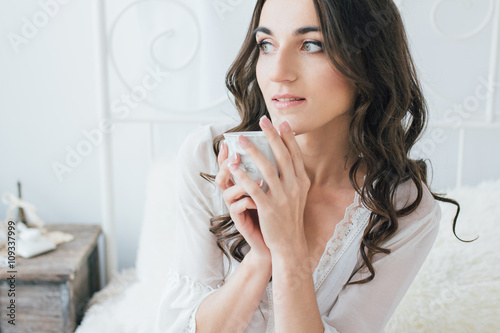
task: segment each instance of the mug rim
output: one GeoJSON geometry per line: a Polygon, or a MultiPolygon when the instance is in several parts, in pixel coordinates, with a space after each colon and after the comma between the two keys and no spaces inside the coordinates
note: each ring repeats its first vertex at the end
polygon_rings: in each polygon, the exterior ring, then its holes
{"type": "Polygon", "coordinates": [[[243,135],[248,136],[265,136],[265,133],[262,131],[244,131],[242,132],[233,132],[223,133],[224,136],[228,135],[229,136],[243,135]]]}

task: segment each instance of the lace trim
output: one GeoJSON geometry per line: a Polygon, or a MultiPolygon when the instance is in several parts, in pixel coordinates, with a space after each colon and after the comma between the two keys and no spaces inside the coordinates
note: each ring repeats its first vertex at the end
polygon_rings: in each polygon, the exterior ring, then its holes
{"type": "Polygon", "coordinates": [[[364,224],[363,222],[369,217],[369,213],[361,203],[359,194],[356,191],[355,195],[354,202],[347,208],[343,220],[336,225],[333,236],[328,242],[325,248],[325,250],[315,271],[313,276],[317,277],[315,284],[315,290],[317,291],[324,281],[335,264],[340,258],[345,251],[352,242],[355,237],[347,237],[355,230],[354,236],[364,224]]]}
{"type": "Polygon", "coordinates": [[[269,316],[266,329],[266,333],[270,333],[274,332],[273,322],[274,320],[274,310],[272,296],[272,281],[271,281],[266,288],[268,298],[269,310],[269,316]]]}
{"type": "Polygon", "coordinates": [[[190,316],[188,323],[188,325],[184,328],[183,333],[195,333],[196,331],[196,319],[195,317],[197,310],[198,309],[194,310],[193,310],[190,316]]]}

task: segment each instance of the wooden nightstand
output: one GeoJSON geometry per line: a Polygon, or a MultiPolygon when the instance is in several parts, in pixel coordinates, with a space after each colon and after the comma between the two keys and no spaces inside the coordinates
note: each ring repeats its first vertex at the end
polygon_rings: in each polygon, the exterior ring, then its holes
{"type": "Polygon", "coordinates": [[[7,268],[0,268],[0,331],[5,333],[16,332],[58,333],[73,332],[82,319],[87,302],[94,293],[100,289],[98,248],[97,243],[102,228],[98,225],[68,225],[46,224],[47,231],[57,230],[70,233],[76,237],[72,241],[58,245],[56,250],[28,259],[17,256],[15,296],[16,311],[15,316],[15,326],[8,323],[7,308],[12,297],[8,296],[9,286],[7,268]]]}

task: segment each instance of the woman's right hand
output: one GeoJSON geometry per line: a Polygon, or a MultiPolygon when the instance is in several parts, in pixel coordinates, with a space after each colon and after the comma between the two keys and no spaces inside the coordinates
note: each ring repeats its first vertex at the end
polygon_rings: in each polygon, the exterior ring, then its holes
{"type": "Polygon", "coordinates": [[[265,244],[260,228],[256,205],[253,199],[249,196],[243,196],[247,193],[241,184],[235,184],[228,166],[231,163],[240,164],[240,156],[237,154],[233,155],[228,158],[228,148],[226,142],[222,142],[218,157],[219,171],[216,176],[215,181],[216,185],[223,191],[223,197],[231,217],[235,224],[236,228],[245,239],[251,248],[251,250],[257,258],[271,262],[271,256],[269,248],[265,244]]]}

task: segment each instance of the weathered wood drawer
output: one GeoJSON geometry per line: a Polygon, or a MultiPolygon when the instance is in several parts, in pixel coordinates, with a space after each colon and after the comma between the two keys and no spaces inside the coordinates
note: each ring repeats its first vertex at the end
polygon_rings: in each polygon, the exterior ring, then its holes
{"type": "Polygon", "coordinates": [[[100,289],[99,276],[99,260],[97,242],[101,229],[99,225],[57,225],[49,224],[46,229],[68,232],[76,236],[73,241],[61,244],[54,251],[28,259],[17,256],[15,287],[15,297],[9,297],[10,286],[8,268],[0,268],[0,332],[7,333],[35,332],[40,333],[54,333],[73,332],[83,317],[85,307],[92,294],[100,289]],[[15,299],[15,325],[8,324],[7,307],[13,298],[15,299]]]}

